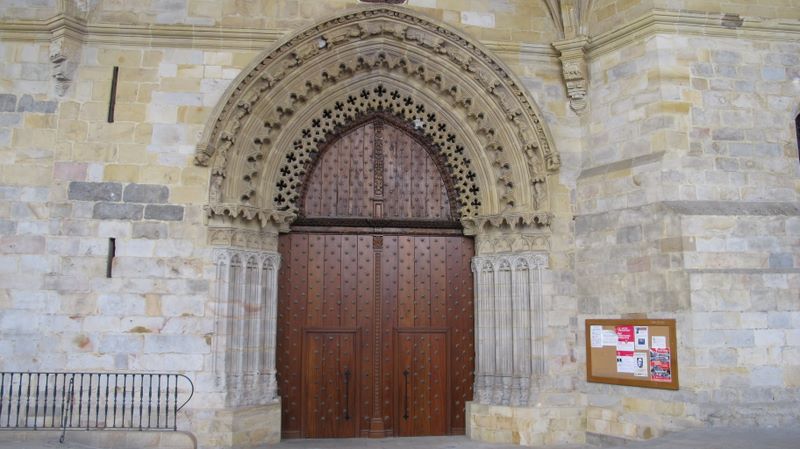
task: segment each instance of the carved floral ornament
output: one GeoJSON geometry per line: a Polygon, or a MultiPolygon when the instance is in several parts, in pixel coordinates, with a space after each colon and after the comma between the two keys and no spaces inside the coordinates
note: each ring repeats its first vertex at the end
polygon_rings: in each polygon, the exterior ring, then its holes
{"type": "Polygon", "coordinates": [[[526,91],[506,67],[481,47],[458,32],[396,7],[372,6],[327,20],[287,39],[262,56],[240,74],[214,112],[196,153],[196,164],[212,167],[208,214],[260,221],[262,226],[272,224],[285,231],[296,216],[296,208],[306,170],[328,141],[347,125],[375,113],[389,114],[408,123],[435,146],[445,160],[458,192],[462,222],[473,230],[485,224],[526,225],[547,225],[549,220],[548,174],[558,170],[560,162],[541,121],[540,114],[526,91]]]}

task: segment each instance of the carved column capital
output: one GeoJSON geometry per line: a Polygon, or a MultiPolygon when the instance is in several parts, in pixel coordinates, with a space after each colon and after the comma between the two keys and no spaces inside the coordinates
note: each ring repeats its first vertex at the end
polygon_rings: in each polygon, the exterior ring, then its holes
{"type": "Polygon", "coordinates": [[[535,251],[545,253],[549,251],[550,241],[550,235],[544,223],[549,223],[550,214],[533,213],[526,215],[507,215],[487,217],[478,217],[467,220],[462,219],[465,235],[475,235],[477,255],[520,253],[535,251]]]}
{"type": "Polygon", "coordinates": [[[560,53],[560,59],[562,63],[562,73],[565,83],[571,107],[577,114],[581,114],[585,109],[587,105],[586,99],[588,88],[588,69],[586,59],[585,49],[588,43],[588,36],[579,36],[574,38],[555,42],[552,44],[560,53]]]}

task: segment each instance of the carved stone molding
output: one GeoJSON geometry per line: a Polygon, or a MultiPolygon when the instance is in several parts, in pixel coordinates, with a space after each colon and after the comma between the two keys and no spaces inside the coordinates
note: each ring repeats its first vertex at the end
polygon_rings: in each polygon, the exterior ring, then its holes
{"type": "Polygon", "coordinates": [[[544,358],[544,315],[542,297],[543,272],[549,263],[546,254],[534,252],[520,252],[473,257],[472,270],[475,278],[476,312],[476,354],[475,401],[482,404],[526,406],[534,399],[539,380],[545,373],[544,358]]]}
{"type": "Polygon", "coordinates": [[[274,251],[251,251],[232,248],[216,248],[212,254],[216,272],[216,315],[214,347],[214,370],[217,382],[225,387],[227,406],[249,406],[278,402],[275,364],[277,305],[277,277],[281,262],[280,255],[274,251]]]}
{"type": "Polygon", "coordinates": [[[443,24],[434,23],[407,10],[382,5],[360,8],[321,22],[280,42],[274,49],[261,55],[231,86],[211,118],[197,151],[196,164],[212,166],[209,214],[236,212],[229,207],[217,208],[217,204],[240,204],[244,207],[293,213],[292,201],[306,158],[326,142],[327,136],[357,117],[377,111],[390,113],[410,123],[439,145],[439,150],[450,156],[462,146],[461,164],[468,168],[455,176],[474,175],[475,190],[464,184],[460,192],[468,208],[462,211],[462,217],[549,212],[547,173],[558,170],[560,162],[531,97],[505,66],[474,41],[443,24]],[[386,97],[376,96],[376,90],[386,89],[386,97]],[[435,127],[427,115],[435,113],[435,127]],[[404,104],[409,96],[413,104],[404,104]]]}
{"type": "Polygon", "coordinates": [[[208,244],[215,246],[225,246],[235,248],[244,248],[254,250],[264,250],[277,251],[277,232],[273,233],[259,230],[251,230],[231,228],[210,227],[208,233],[208,244]]]}
{"type": "MultiPolygon", "coordinates": [[[[247,221],[254,221],[259,222],[262,228],[275,227],[281,232],[288,232],[290,223],[297,217],[293,212],[281,211],[273,209],[263,209],[246,205],[233,203],[213,203],[204,207],[207,217],[228,217],[232,219],[242,218],[247,221]]],[[[215,187],[212,180],[211,190],[214,195],[215,187]]]]}
{"type": "Polygon", "coordinates": [[[554,47],[561,52],[560,59],[562,63],[562,72],[570,102],[570,107],[578,114],[583,113],[587,105],[586,99],[588,86],[588,71],[585,50],[588,44],[588,39],[585,35],[573,39],[556,42],[553,43],[554,47]]]}

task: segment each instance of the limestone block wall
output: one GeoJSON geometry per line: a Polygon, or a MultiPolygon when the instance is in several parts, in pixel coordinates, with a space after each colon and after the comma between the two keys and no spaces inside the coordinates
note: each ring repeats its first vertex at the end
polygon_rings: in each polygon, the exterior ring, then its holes
{"type": "Polygon", "coordinates": [[[792,215],[761,215],[739,216],[723,215],[724,210],[713,216],[697,215],[684,216],[682,222],[683,234],[695,242],[694,249],[685,253],[685,265],[689,278],[692,309],[692,333],[685,335],[692,350],[688,356],[691,366],[683,370],[690,387],[698,391],[698,406],[702,415],[715,424],[730,425],[739,423],[764,426],[796,425],[800,419],[797,415],[796,404],[800,395],[800,341],[797,334],[800,321],[800,276],[797,260],[800,249],[800,217],[795,209],[792,215]]]}
{"type": "Polygon", "coordinates": [[[587,131],[584,167],[577,181],[576,268],[580,316],[617,317],[632,314],[677,318],[682,389],[677,392],[648,391],[645,399],[640,389],[587,384],[587,430],[601,434],[641,438],[701,423],[797,423],[798,417],[786,402],[796,397],[796,359],[783,357],[797,352],[792,329],[796,306],[797,290],[798,269],[796,227],[799,171],[793,121],[797,108],[796,43],[781,40],[656,35],[638,42],[592,55],[592,104],[587,131]]]}
{"type": "Polygon", "coordinates": [[[249,62],[254,53],[86,45],[73,85],[63,98],[53,94],[48,45],[5,40],[1,45],[3,78],[0,119],[0,149],[4,156],[0,169],[0,253],[0,301],[2,305],[0,359],[4,370],[169,371],[181,370],[191,376],[197,390],[189,411],[179,421],[212,448],[225,444],[225,418],[213,411],[224,407],[224,397],[213,373],[213,338],[215,330],[214,269],[201,206],[207,202],[208,172],[191,164],[195,145],[209,111],[240,68],[249,62]],[[114,124],[106,122],[113,65],[120,67],[114,124]],[[116,239],[111,278],[105,277],[110,238],[116,239]]]}
{"type": "Polygon", "coordinates": [[[720,21],[727,14],[756,21],[776,19],[796,18],[800,17],[800,7],[792,2],[786,2],[779,0],[768,0],[755,3],[747,0],[683,0],[679,3],[668,0],[594,0],[593,11],[588,24],[591,34],[599,35],[631,22],[631,19],[637,18],[654,10],[666,13],[684,12],[706,16],[714,22],[720,21]]]}
{"type": "Polygon", "coordinates": [[[41,19],[46,19],[52,17],[57,9],[57,0],[35,0],[31,1],[21,0],[2,0],[0,3],[0,17],[5,18],[12,18],[32,20],[41,19]]]}

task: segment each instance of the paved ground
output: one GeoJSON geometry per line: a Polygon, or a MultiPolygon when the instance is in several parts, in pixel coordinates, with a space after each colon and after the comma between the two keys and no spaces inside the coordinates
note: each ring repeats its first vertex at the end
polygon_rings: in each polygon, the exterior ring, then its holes
{"type": "MultiPolygon", "coordinates": [[[[635,442],[621,446],[605,446],[604,449],[779,449],[800,449],[800,428],[792,429],[704,429],[670,434],[660,438],[642,442],[635,442]]],[[[521,447],[513,445],[478,443],[462,437],[429,438],[400,438],[377,440],[359,439],[337,440],[288,440],[270,448],[272,449],[443,449],[508,449],[521,447]]],[[[601,446],[580,445],[574,446],[551,446],[546,449],[597,449],[601,446]]]]}
{"type": "MultiPolygon", "coordinates": [[[[768,429],[740,429],[717,428],[688,431],[670,434],[664,437],[643,442],[635,442],[622,446],[605,446],[605,449],[800,449],[800,428],[768,429]]],[[[512,445],[479,443],[463,437],[425,437],[421,438],[392,438],[375,440],[365,439],[319,440],[289,440],[273,446],[267,446],[268,449],[511,449],[520,447],[512,445]]],[[[15,441],[11,433],[0,432],[0,449],[100,449],[111,448],[118,449],[118,445],[100,446],[90,446],[71,441],[68,433],[66,443],[60,446],[57,433],[41,433],[26,441],[15,441]]],[[[551,446],[546,449],[597,449],[601,446],[580,445],[574,446],[551,446]]]]}

